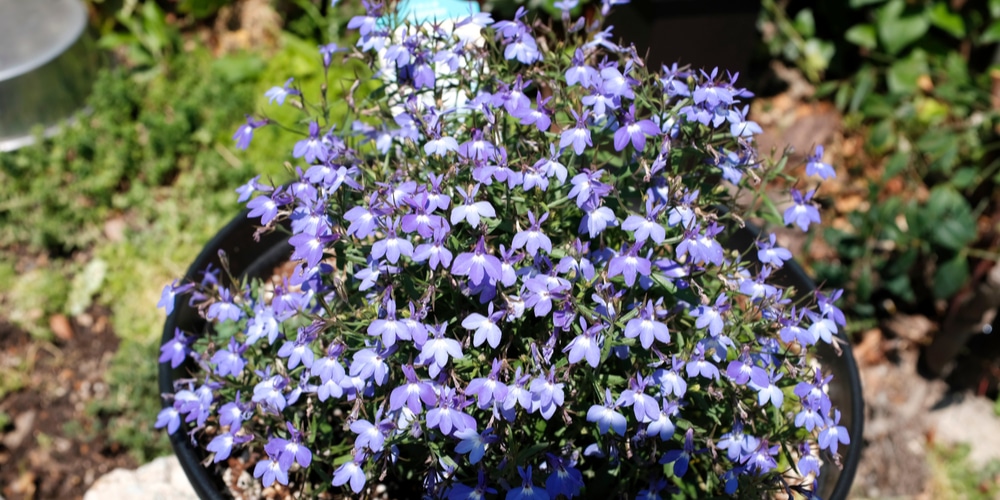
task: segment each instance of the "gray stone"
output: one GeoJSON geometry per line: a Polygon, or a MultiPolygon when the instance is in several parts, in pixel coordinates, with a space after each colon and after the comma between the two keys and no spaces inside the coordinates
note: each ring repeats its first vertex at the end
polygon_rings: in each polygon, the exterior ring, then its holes
{"type": "Polygon", "coordinates": [[[197,500],[197,496],[174,455],[159,458],[134,470],[117,469],[97,479],[84,496],[84,500],[128,500],[139,498],[154,500],[197,500]]]}

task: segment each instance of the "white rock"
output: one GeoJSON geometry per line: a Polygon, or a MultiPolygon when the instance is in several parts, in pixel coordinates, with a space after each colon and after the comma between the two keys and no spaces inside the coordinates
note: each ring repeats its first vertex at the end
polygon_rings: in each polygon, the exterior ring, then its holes
{"type": "Polygon", "coordinates": [[[139,498],[161,500],[197,500],[197,496],[175,456],[159,458],[134,470],[117,469],[97,479],[85,494],[83,500],[129,500],[139,498]]]}

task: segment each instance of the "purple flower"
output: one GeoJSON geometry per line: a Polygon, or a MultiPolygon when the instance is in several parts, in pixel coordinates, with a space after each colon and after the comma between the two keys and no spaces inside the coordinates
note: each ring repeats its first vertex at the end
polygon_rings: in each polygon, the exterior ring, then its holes
{"type": "Polygon", "coordinates": [[[269,105],[277,101],[279,105],[283,105],[284,102],[287,96],[292,95],[300,95],[300,93],[297,89],[289,88],[294,78],[289,78],[282,87],[273,87],[266,91],[264,96],[268,98],[269,105]]]}
{"type": "Polygon", "coordinates": [[[722,265],[724,258],[724,253],[720,244],[715,240],[715,236],[722,232],[723,228],[713,221],[706,229],[703,235],[700,226],[696,225],[691,229],[685,231],[684,238],[678,245],[676,252],[678,256],[687,255],[693,263],[698,264],[711,263],[717,265],[722,265]]]}
{"type": "Polygon", "coordinates": [[[791,252],[787,249],[776,246],[776,235],[772,232],[769,236],[769,241],[758,241],[758,260],[765,264],[769,264],[777,268],[783,267],[784,261],[790,260],[792,256],[791,252]]]}
{"type": "Polygon", "coordinates": [[[193,340],[188,338],[179,328],[176,328],[173,339],[160,346],[161,354],[158,360],[160,363],[171,362],[171,368],[176,368],[180,366],[191,352],[190,346],[193,340]]]}
{"type": "Polygon", "coordinates": [[[542,416],[545,420],[549,420],[555,412],[556,408],[563,405],[564,399],[563,383],[557,383],[555,380],[555,370],[553,367],[545,377],[537,377],[531,381],[529,388],[532,398],[532,408],[539,410],[542,416]]]}
{"type": "Polygon", "coordinates": [[[278,207],[271,196],[263,195],[259,195],[250,201],[246,206],[250,210],[247,215],[248,218],[260,217],[262,225],[268,225],[278,215],[278,207]]]}
{"type": "Polygon", "coordinates": [[[278,351],[278,356],[284,358],[288,358],[287,368],[290,370],[301,364],[308,368],[312,366],[314,359],[314,354],[310,345],[315,338],[313,333],[301,328],[298,333],[295,341],[286,341],[278,351]]]}
{"type": "Polygon", "coordinates": [[[585,110],[582,115],[578,115],[575,110],[570,110],[576,120],[576,126],[572,128],[568,128],[563,131],[561,135],[559,148],[562,149],[572,145],[574,152],[578,155],[582,155],[583,151],[589,146],[593,146],[590,130],[585,123],[589,115],[589,111],[585,110]]]}
{"type": "Polygon", "coordinates": [[[751,378],[750,387],[758,391],[758,404],[763,407],[769,400],[775,408],[780,410],[784,400],[784,394],[775,383],[784,376],[780,372],[776,374],[773,369],[766,371],[757,365],[751,368],[751,378]]]}
{"type": "Polygon", "coordinates": [[[684,445],[682,450],[671,450],[666,452],[661,458],[659,463],[664,464],[673,463],[673,472],[675,476],[679,478],[684,476],[688,468],[690,460],[695,453],[700,453],[705,451],[704,449],[700,450],[695,450],[693,440],[693,428],[689,428],[685,434],[685,438],[684,445]]]}
{"type": "Polygon", "coordinates": [[[768,440],[761,440],[759,446],[752,452],[748,455],[746,464],[749,471],[762,475],[777,468],[777,463],[774,456],[778,455],[779,445],[769,446],[768,440]]]}
{"type": "Polygon", "coordinates": [[[563,350],[563,352],[568,352],[568,361],[572,364],[578,363],[582,359],[586,358],[587,362],[592,368],[596,368],[600,362],[601,354],[601,343],[600,332],[606,328],[605,324],[597,322],[593,325],[588,327],[585,319],[581,316],[579,321],[582,332],[570,342],[563,350]]]}
{"type": "Polygon", "coordinates": [[[490,142],[484,138],[481,130],[477,129],[473,131],[471,139],[461,144],[457,151],[460,156],[469,160],[479,160],[484,161],[492,158],[497,148],[490,142]]]}
{"type": "Polygon", "coordinates": [[[309,123],[309,137],[296,143],[293,149],[293,158],[303,158],[306,162],[311,164],[317,161],[324,162],[327,158],[327,150],[320,136],[320,131],[318,123],[314,121],[309,123]]]}
{"type": "Polygon", "coordinates": [[[687,363],[686,368],[689,379],[700,375],[717,381],[720,375],[718,368],[710,362],[704,359],[704,349],[700,343],[695,349],[691,360],[687,363]]]}
{"type": "Polygon", "coordinates": [[[253,402],[260,403],[280,413],[286,407],[286,400],[282,389],[288,384],[288,380],[280,375],[275,375],[258,383],[254,388],[253,402]]]}
{"type": "Polygon", "coordinates": [[[645,306],[640,311],[639,316],[630,320],[626,325],[624,332],[625,338],[634,338],[638,337],[643,348],[648,349],[652,346],[654,339],[666,344],[670,342],[670,336],[667,324],[657,321],[656,312],[652,301],[647,301],[645,306]]]}
{"type": "Polygon", "coordinates": [[[466,252],[458,255],[454,260],[451,267],[452,274],[460,276],[469,276],[472,283],[481,283],[486,276],[495,281],[501,279],[502,275],[502,265],[500,260],[496,257],[488,253],[485,246],[485,238],[481,236],[473,252],[466,252]]]}
{"type": "Polygon", "coordinates": [[[449,436],[456,432],[468,429],[476,430],[476,422],[474,418],[466,413],[461,408],[463,402],[460,398],[456,397],[454,389],[447,387],[443,387],[438,402],[438,406],[428,411],[426,418],[427,428],[437,428],[444,434],[449,436]]]}
{"type": "Polygon", "coordinates": [[[666,236],[666,230],[657,220],[659,216],[663,211],[665,207],[662,205],[654,205],[654,199],[651,197],[646,200],[646,216],[634,215],[630,215],[622,224],[621,229],[628,231],[634,231],[634,235],[635,241],[641,243],[650,238],[655,243],[659,244],[663,242],[666,236]]]}
{"type": "Polygon", "coordinates": [[[407,364],[402,366],[402,370],[406,379],[406,384],[402,384],[395,388],[390,395],[390,402],[389,407],[392,412],[401,408],[405,405],[409,410],[415,414],[420,414],[423,410],[423,406],[420,402],[429,406],[435,405],[437,401],[437,397],[431,384],[417,379],[415,371],[412,365],[407,364]]]}
{"type": "Polygon", "coordinates": [[[668,402],[665,400],[657,419],[648,423],[646,430],[647,435],[652,436],[659,436],[662,441],[667,441],[675,434],[676,427],[671,418],[677,415],[679,408],[678,403],[674,402],[668,402]]]}
{"type": "Polygon", "coordinates": [[[408,239],[399,237],[397,233],[399,222],[397,218],[386,230],[386,237],[376,241],[371,248],[371,256],[376,259],[381,259],[384,255],[390,263],[396,264],[402,256],[412,257],[414,249],[413,245],[408,239]]]}
{"type": "Polygon", "coordinates": [[[803,443],[799,448],[799,453],[800,457],[798,464],[799,473],[804,477],[806,477],[810,474],[814,474],[817,478],[820,474],[820,462],[818,457],[812,453],[811,447],[807,443],[803,443]]]}
{"type": "Polygon", "coordinates": [[[174,407],[168,407],[163,409],[158,413],[154,428],[158,429],[166,427],[169,434],[172,434],[177,431],[181,423],[180,414],[174,407]]]}
{"type": "Polygon", "coordinates": [[[350,488],[355,494],[359,494],[363,489],[366,482],[366,478],[365,473],[361,465],[364,461],[364,452],[359,450],[355,454],[354,460],[344,463],[334,471],[334,476],[332,482],[332,486],[341,486],[350,483],[350,488]]]}
{"type": "Polygon", "coordinates": [[[253,474],[255,478],[261,478],[264,487],[270,487],[276,481],[283,485],[288,485],[288,480],[287,469],[283,469],[274,456],[268,456],[270,458],[257,462],[253,474]]]}
{"type": "Polygon", "coordinates": [[[502,364],[499,360],[493,359],[491,370],[487,377],[481,377],[471,380],[465,390],[465,395],[470,396],[474,393],[477,397],[477,404],[479,408],[484,409],[489,408],[494,401],[499,402],[503,402],[507,395],[508,389],[505,383],[499,381],[499,374],[502,364]]]}
{"type": "Polygon", "coordinates": [[[354,359],[351,365],[351,371],[347,372],[353,377],[361,377],[362,380],[370,380],[373,376],[377,385],[383,385],[389,381],[389,364],[384,361],[396,351],[396,346],[387,347],[383,347],[376,341],[375,346],[360,350],[354,354],[354,359]]]}
{"type": "Polygon", "coordinates": [[[469,463],[475,465],[482,459],[489,444],[497,441],[498,437],[492,434],[494,429],[490,428],[487,429],[480,434],[473,428],[466,428],[453,434],[462,441],[455,448],[456,453],[463,454],[469,453],[469,463]]]}
{"type": "Polygon", "coordinates": [[[354,446],[357,449],[367,448],[374,452],[378,452],[382,450],[384,445],[385,436],[383,432],[381,423],[386,421],[379,421],[376,416],[377,425],[366,420],[360,419],[351,424],[350,429],[357,435],[354,446]]]}
{"type": "Polygon", "coordinates": [[[803,231],[807,231],[808,227],[810,223],[820,223],[821,221],[819,212],[815,206],[810,202],[816,191],[810,190],[804,196],[799,190],[792,188],[791,193],[793,198],[794,204],[787,209],[783,215],[784,223],[786,226],[794,223],[803,231]]]}
{"type": "Polygon", "coordinates": [[[727,303],[727,295],[724,293],[719,295],[716,300],[714,306],[709,306],[701,305],[695,308],[690,311],[691,316],[696,317],[695,327],[700,329],[708,327],[710,335],[717,336],[721,334],[725,323],[722,314],[729,310],[730,306],[727,303]]]}
{"type": "Polygon", "coordinates": [[[570,460],[561,458],[551,453],[546,453],[546,463],[548,464],[550,472],[545,484],[547,493],[553,498],[557,498],[562,495],[569,499],[579,495],[584,486],[582,475],[580,471],[572,465],[576,463],[570,460]]]}
{"type": "Polygon", "coordinates": [[[304,468],[308,468],[312,460],[312,451],[302,444],[302,434],[293,426],[291,422],[286,422],[286,428],[289,432],[290,439],[272,437],[264,447],[265,451],[271,457],[276,457],[278,463],[281,469],[287,471],[292,466],[293,462],[304,468]]]}
{"type": "Polygon", "coordinates": [[[610,428],[620,436],[624,436],[627,424],[624,416],[616,410],[618,405],[612,397],[609,389],[605,389],[605,401],[604,405],[592,405],[587,413],[587,421],[597,423],[600,434],[606,434],[610,428]]]}
{"type": "Polygon", "coordinates": [[[382,212],[373,205],[369,207],[356,206],[347,211],[344,215],[344,219],[350,222],[347,232],[348,235],[352,235],[358,238],[366,238],[374,234],[378,226],[378,222],[382,216],[382,212]]]}
{"type": "Polygon", "coordinates": [[[267,124],[268,120],[254,120],[250,115],[246,115],[246,123],[240,126],[234,134],[232,139],[236,141],[236,147],[239,149],[246,150],[249,146],[252,139],[254,130],[267,124]]]}
{"type": "Polygon", "coordinates": [[[488,341],[489,345],[493,348],[497,348],[500,342],[502,333],[500,328],[496,324],[504,315],[504,311],[494,312],[494,304],[491,302],[488,307],[488,312],[486,316],[476,313],[472,313],[463,320],[462,327],[471,330],[475,330],[473,341],[473,345],[476,347],[480,346],[484,341],[488,341]]]}
{"type": "Polygon", "coordinates": [[[834,410],[834,418],[827,420],[827,427],[820,432],[818,442],[821,449],[828,449],[832,454],[837,454],[839,444],[850,445],[850,437],[847,429],[843,426],[838,425],[841,418],[841,414],[839,410],[834,410]]]}
{"type": "Polygon", "coordinates": [[[796,427],[803,428],[810,432],[817,428],[823,428],[826,424],[826,420],[823,416],[817,404],[805,401],[803,401],[803,408],[800,412],[796,414],[794,422],[796,427]]]}
{"type": "Polygon", "coordinates": [[[600,76],[597,70],[585,63],[585,56],[584,52],[581,48],[577,48],[572,59],[570,68],[566,70],[564,75],[567,86],[580,85],[584,87],[590,87],[600,80],[600,76]]]}
{"type": "Polygon", "coordinates": [[[643,242],[637,242],[631,246],[627,253],[618,255],[610,260],[608,267],[608,277],[609,279],[619,275],[623,276],[627,286],[632,287],[636,280],[638,274],[647,277],[651,274],[651,263],[649,259],[638,255],[639,249],[643,246],[643,242]]]}
{"type": "Polygon", "coordinates": [[[673,394],[678,399],[683,398],[686,392],[687,384],[680,372],[686,363],[675,356],[673,356],[670,370],[666,370],[661,368],[654,371],[652,377],[659,385],[665,395],[673,394]]]}
{"type": "Polygon", "coordinates": [[[635,111],[634,103],[625,114],[624,120],[620,128],[614,133],[614,147],[616,151],[622,151],[630,141],[635,149],[640,152],[644,150],[647,135],[655,136],[660,133],[660,128],[653,121],[646,119],[637,122],[634,117],[635,111]]]}
{"type": "Polygon", "coordinates": [[[464,220],[473,227],[479,226],[480,221],[480,217],[493,218],[496,216],[495,210],[490,202],[486,201],[475,202],[475,197],[479,189],[479,185],[475,185],[467,195],[463,193],[464,199],[464,203],[460,205],[456,204],[451,213],[450,220],[452,224],[457,224],[461,221],[464,220]]]}
{"type": "Polygon", "coordinates": [[[813,154],[807,158],[806,175],[816,175],[825,180],[829,178],[836,177],[836,173],[833,167],[829,164],[822,161],[824,154],[824,149],[822,145],[817,145],[813,154]]]}
{"type": "Polygon", "coordinates": [[[416,360],[417,363],[428,366],[431,377],[436,377],[448,362],[449,358],[461,359],[463,356],[462,348],[458,341],[443,336],[446,330],[446,324],[441,324],[430,327],[432,335],[424,344],[416,360]]]}
{"type": "Polygon", "coordinates": [[[215,372],[220,376],[230,375],[237,378],[241,375],[246,363],[242,356],[245,351],[247,350],[248,346],[239,344],[234,337],[230,337],[228,349],[221,349],[214,354],[211,361],[216,364],[215,372]]]}
{"type": "Polygon", "coordinates": [[[512,250],[523,248],[527,250],[528,254],[532,256],[536,255],[539,249],[543,249],[547,253],[551,253],[552,249],[552,244],[550,239],[541,231],[540,227],[548,218],[550,214],[546,213],[536,220],[534,213],[529,209],[527,214],[529,219],[530,225],[528,229],[520,231],[514,235],[512,242],[512,250]]]}
{"type": "Polygon", "coordinates": [[[231,321],[236,322],[241,318],[242,314],[240,307],[233,303],[230,291],[226,288],[219,288],[219,299],[210,305],[206,314],[206,319],[211,320],[216,320],[219,322],[231,321]]]}
{"type": "Polygon", "coordinates": [[[612,210],[606,206],[598,206],[595,201],[592,199],[583,204],[583,209],[585,214],[580,223],[578,230],[580,234],[587,233],[591,239],[595,238],[608,227],[612,227],[618,224],[617,218],[612,210]]]}
{"type": "Polygon", "coordinates": [[[716,445],[719,449],[726,450],[728,458],[734,462],[744,462],[746,457],[752,452],[757,449],[759,445],[759,441],[751,435],[744,433],[744,425],[742,421],[736,420],[733,425],[733,431],[723,434],[716,445]]]}
{"type": "Polygon", "coordinates": [[[516,487],[509,490],[505,498],[507,500],[549,500],[549,495],[544,488],[537,487],[532,482],[532,468],[529,464],[527,468],[517,467],[518,472],[522,479],[522,483],[520,487],[516,487]]]}
{"type": "Polygon", "coordinates": [[[660,408],[655,398],[644,393],[646,386],[653,381],[652,377],[645,377],[639,375],[629,379],[629,389],[622,392],[615,405],[624,406],[631,406],[637,420],[644,423],[648,423],[658,419],[660,412],[660,408]]]}
{"type": "Polygon", "coordinates": [[[458,151],[459,146],[456,140],[452,137],[446,137],[436,137],[429,140],[424,146],[424,150],[425,154],[429,155],[446,156],[449,151],[458,151]]]}
{"type": "Polygon", "coordinates": [[[385,317],[382,319],[377,319],[372,322],[367,329],[367,333],[372,336],[380,336],[383,346],[390,347],[396,343],[396,339],[412,340],[410,329],[404,322],[396,319],[396,310],[395,301],[390,298],[385,301],[385,317]]]}

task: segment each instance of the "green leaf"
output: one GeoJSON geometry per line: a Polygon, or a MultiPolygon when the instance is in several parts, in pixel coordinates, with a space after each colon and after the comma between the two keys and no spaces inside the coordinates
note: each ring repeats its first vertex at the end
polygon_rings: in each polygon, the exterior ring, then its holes
{"type": "Polygon", "coordinates": [[[892,119],[887,118],[880,121],[870,129],[868,139],[868,146],[878,153],[884,152],[894,147],[896,141],[895,136],[895,128],[892,119]]]}
{"type": "Polygon", "coordinates": [[[906,13],[906,0],[891,0],[876,13],[878,35],[883,45],[889,54],[895,55],[924,36],[930,27],[928,17],[923,10],[913,13],[906,13]]]}
{"type": "Polygon", "coordinates": [[[893,177],[903,172],[910,165],[910,153],[900,151],[892,155],[886,163],[883,178],[886,179],[893,177]]]}
{"type": "Polygon", "coordinates": [[[802,35],[803,38],[812,38],[815,34],[815,20],[811,9],[805,8],[797,14],[794,20],[794,25],[797,32],[802,35]]]}
{"type": "Polygon", "coordinates": [[[941,247],[955,251],[962,249],[972,242],[977,236],[976,222],[968,203],[960,194],[951,187],[946,185],[939,185],[932,190],[922,214],[924,220],[929,222],[928,229],[930,242],[941,247]]]}
{"type": "Polygon", "coordinates": [[[951,11],[946,1],[937,1],[929,11],[929,17],[931,24],[957,38],[963,38],[966,33],[965,21],[959,13],[951,11]]]}
{"type": "Polygon", "coordinates": [[[846,40],[859,46],[869,50],[875,49],[877,45],[877,36],[875,26],[866,23],[856,25],[847,30],[844,35],[846,40]]]}
{"type": "Polygon", "coordinates": [[[856,77],[854,94],[851,99],[848,109],[849,112],[853,113],[858,111],[867,96],[873,89],[875,85],[875,72],[873,68],[869,67],[860,71],[856,77]]]}
{"type": "Polygon", "coordinates": [[[926,58],[925,52],[921,50],[914,50],[908,57],[895,61],[889,68],[887,72],[887,84],[890,92],[896,94],[911,94],[916,93],[919,89],[917,83],[919,77],[929,73],[929,69],[926,58]]]}
{"type": "Polygon", "coordinates": [[[953,258],[938,266],[934,278],[934,294],[937,299],[947,299],[951,297],[961,289],[969,279],[969,270],[967,260],[963,254],[958,254],[953,258]]]}
{"type": "Polygon", "coordinates": [[[962,167],[956,171],[950,180],[952,185],[959,189],[964,189],[971,186],[976,182],[978,175],[978,169],[973,167],[962,167]]]}
{"type": "Polygon", "coordinates": [[[983,44],[993,43],[999,41],[1000,41],[1000,20],[996,20],[985,30],[983,34],[980,38],[979,42],[983,44]]]}
{"type": "Polygon", "coordinates": [[[989,0],[988,6],[990,13],[990,17],[994,19],[1000,18],[1000,0],[989,0]]]}

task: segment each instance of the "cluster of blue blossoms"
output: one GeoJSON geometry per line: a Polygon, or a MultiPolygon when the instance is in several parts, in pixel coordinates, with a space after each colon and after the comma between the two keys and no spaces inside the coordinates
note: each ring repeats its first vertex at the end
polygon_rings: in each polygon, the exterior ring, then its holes
{"type": "MultiPolygon", "coordinates": [[[[750,214],[729,201],[734,190],[752,185],[766,174],[752,141],[761,128],[747,117],[747,91],[736,86],[736,76],[669,66],[650,74],[634,47],[617,46],[600,23],[616,0],[603,2],[592,20],[571,19],[576,0],[560,1],[562,38],[527,22],[524,10],[504,22],[478,12],[454,22],[418,26],[392,21],[392,5],[372,3],[348,24],[361,35],[353,52],[329,44],[319,50],[325,69],[339,57],[364,59],[375,72],[368,83],[392,80],[387,93],[352,99],[352,116],[338,128],[309,105],[291,80],[266,92],[273,105],[291,101],[307,113],[307,128],[291,155],[304,164],[290,183],[274,187],[253,179],[237,191],[263,230],[289,230],[294,271],[271,286],[223,286],[219,270],[206,270],[203,281],[165,286],[160,305],[171,313],[176,297],[186,296],[222,333],[182,332],[162,346],[161,363],[196,366],[198,379],[181,379],[155,424],[173,434],[183,428],[219,462],[255,449],[254,475],[264,483],[308,487],[312,469],[325,467],[333,485],[358,493],[384,472],[420,471],[426,495],[456,499],[481,498],[503,492],[507,499],[580,497],[586,485],[611,471],[617,486],[643,498],[661,498],[688,480],[716,494],[767,490],[808,491],[820,472],[822,449],[834,457],[849,437],[825,389],[830,380],[808,354],[809,345],[832,342],[845,321],[833,295],[816,294],[815,304],[793,303],[790,292],[767,281],[792,255],[771,236],[757,243],[755,267],[746,255],[725,250],[719,240],[750,214]]],[[[809,193],[795,192],[783,220],[804,230],[820,220],[809,193]]],[[[233,138],[244,149],[267,120],[249,117],[233,138]]],[[[805,169],[823,180],[835,175],[819,147],[805,169]]]]}

